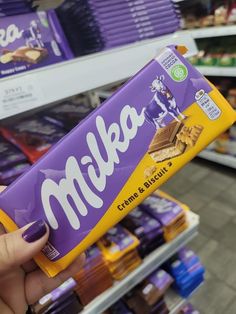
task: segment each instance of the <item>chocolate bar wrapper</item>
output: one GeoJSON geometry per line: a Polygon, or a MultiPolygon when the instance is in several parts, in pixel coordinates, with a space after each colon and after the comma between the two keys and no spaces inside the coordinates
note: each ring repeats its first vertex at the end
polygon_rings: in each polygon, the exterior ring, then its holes
{"type": "Polygon", "coordinates": [[[177,19],[174,13],[172,15],[161,18],[158,19],[158,21],[154,20],[156,21],[151,20],[143,22],[134,22],[133,20],[127,21],[128,22],[121,25],[120,23],[100,25],[99,28],[102,33],[105,34],[115,35],[116,34],[123,31],[126,32],[138,30],[143,32],[157,29],[159,28],[160,29],[163,23],[169,22],[177,19]]]}
{"type": "Polygon", "coordinates": [[[6,11],[4,10],[0,11],[0,16],[1,18],[6,17],[6,18],[8,17],[17,15],[30,14],[30,13],[32,10],[24,8],[12,8],[14,9],[10,9],[6,11]]]}
{"type": "Polygon", "coordinates": [[[1,63],[0,77],[4,77],[9,75],[14,74],[28,70],[34,69],[72,58],[73,56],[54,10],[50,10],[47,12],[42,11],[35,13],[24,14],[12,17],[6,17],[1,20],[1,28],[5,35],[1,37],[0,44],[0,65],[1,63]],[[12,25],[15,25],[10,42],[7,36],[12,25]]]}
{"type": "Polygon", "coordinates": [[[21,2],[11,3],[6,2],[4,3],[0,3],[0,11],[5,11],[13,9],[28,9],[26,10],[31,9],[30,5],[29,4],[25,2],[21,2]]]}
{"type": "Polygon", "coordinates": [[[73,102],[73,100],[71,101],[66,101],[59,105],[56,105],[55,107],[48,110],[43,113],[43,117],[44,119],[69,131],[73,128],[92,111],[94,108],[90,106],[84,102],[78,103],[73,102]]]}
{"type": "Polygon", "coordinates": [[[25,161],[26,162],[21,162],[17,164],[9,166],[9,168],[1,169],[0,170],[0,184],[4,185],[8,185],[11,183],[18,177],[23,173],[30,168],[30,164],[29,163],[25,161]]]}
{"type": "Polygon", "coordinates": [[[184,204],[178,201],[172,197],[168,195],[168,194],[161,191],[156,191],[155,194],[151,195],[140,204],[140,207],[145,211],[146,211],[154,217],[160,222],[162,226],[167,226],[171,224],[177,217],[179,215],[185,211],[183,210],[188,210],[189,208],[184,204]]]}
{"type": "Polygon", "coordinates": [[[18,149],[13,145],[5,140],[4,138],[0,137],[0,168],[1,170],[10,166],[14,165],[14,164],[26,161],[26,158],[24,154],[18,149]]]}
{"type": "Polygon", "coordinates": [[[8,128],[4,127],[0,127],[0,133],[9,141],[13,144],[17,146],[28,158],[31,163],[33,163],[49,150],[50,147],[56,143],[66,134],[65,130],[57,126],[50,123],[39,117],[34,118],[36,119],[26,119],[14,124],[9,126],[8,128]]]}
{"type": "Polygon", "coordinates": [[[171,46],[162,50],[158,56],[151,61],[101,106],[95,110],[47,153],[27,172],[0,194],[0,220],[8,231],[12,231],[30,222],[43,218],[50,227],[49,241],[41,253],[35,257],[36,263],[50,276],[54,276],[69,265],[73,259],[95,242],[127,214],[194,157],[221,133],[230,127],[236,120],[236,113],[223,97],[181,54],[187,50],[182,47],[171,46]],[[182,154],[166,159],[167,155],[162,153],[166,146],[158,148],[159,160],[163,157],[164,161],[156,162],[148,150],[151,143],[161,129],[165,128],[166,140],[174,151],[178,145],[177,133],[171,133],[169,127],[174,120],[188,128],[200,125],[203,129],[194,145],[187,144],[182,154]],[[148,169],[152,169],[151,175],[147,177],[148,169]],[[160,109],[159,102],[165,109],[160,109]]]}
{"type": "Polygon", "coordinates": [[[165,271],[161,269],[160,269],[156,271],[149,276],[148,279],[163,295],[165,292],[170,286],[173,282],[173,278],[165,271]]]}

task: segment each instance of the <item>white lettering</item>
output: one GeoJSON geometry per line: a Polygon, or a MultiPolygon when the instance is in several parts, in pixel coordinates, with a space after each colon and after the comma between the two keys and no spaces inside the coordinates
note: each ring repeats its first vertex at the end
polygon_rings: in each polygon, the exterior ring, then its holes
{"type": "Polygon", "coordinates": [[[53,197],[59,202],[72,228],[76,230],[80,229],[80,219],[69,201],[72,201],[81,216],[86,216],[88,212],[87,204],[94,208],[100,209],[103,205],[103,200],[95,193],[104,191],[107,183],[107,178],[114,173],[115,165],[120,163],[118,152],[124,153],[128,150],[131,140],[135,138],[139,129],[143,124],[145,120],[144,115],[144,109],[139,115],[135,109],[127,105],[122,110],[120,116],[120,124],[112,123],[107,130],[104,120],[101,116],[97,116],[96,121],[97,134],[100,138],[104,147],[103,151],[105,156],[102,156],[97,139],[94,133],[89,132],[86,137],[87,144],[91,154],[91,156],[86,155],[81,157],[80,161],[83,166],[87,166],[87,174],[93,188],[90,188],[84,177],[78,162],[74,156],[70,156],[67,160],[65,168],[65,177],[60,180],[59,184],[55,183],[52,179],[47,179],[42,183],[41,194],[42,202],[47,219],[52,228],[57,229],[59,225],[51,206],[50,198],[53,197]],[[78,193],[80,191],[83,198],[83,200],[78,193]]]}
{"type": "Polygon", "coordinates": [[[20,38],[21,38],[23,31],[20,31],[18,27],[14,24],[12,24],[8,26],[6,30],[2,29],[0,29],[0,46],[2,47],[6,47],[10,44],[14,42],[16,40],[20,38]]]}

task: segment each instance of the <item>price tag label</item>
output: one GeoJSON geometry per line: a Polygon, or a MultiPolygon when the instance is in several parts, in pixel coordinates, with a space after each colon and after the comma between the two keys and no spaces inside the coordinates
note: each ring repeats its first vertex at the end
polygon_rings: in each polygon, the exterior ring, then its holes
{"type": "Polygon", "coordinates": [[[44,104],[44,96],[41,88],[36,78],[30,75],[28,75],[18,78],[14,78],[0,82],[0,119],[2,119],[10,116],[16,114],[32,109],[44,104]]]}

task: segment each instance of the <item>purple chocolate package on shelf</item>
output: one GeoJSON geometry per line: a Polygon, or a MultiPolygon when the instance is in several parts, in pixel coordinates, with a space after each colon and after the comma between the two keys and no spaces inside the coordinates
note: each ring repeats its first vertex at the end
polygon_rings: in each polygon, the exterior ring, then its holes
{"type": "Polygon", "coordinates": [[[134,240],[127,231],[127,230],[122,227],[121,225],[117,224],[117,225],[110,229],[108,231],[105,236],[104,236],[108,246],[114,244],[117,249],[117,250],[122,251],[126,249],[129,246],[133,244],[134,240]]]}
{"type": "Polygon", "coordinates": [[[165,197],[160,197],[156,195],[152,195],[145,199],[141,205],[140,203],[140,207],[145,210],[158,220],[163,226],[166,226],[170,224],[179,214],[183,212],[183,208],[181,208],[179,204],[169,199],[163,198],[165,197]]]}
{"type": "Polygon", "coordinates": [[[26,161],[26,157],[20,150],[10,143],[5,140],[4,138],[0,137],[0,169],[11,166],[14,164],[21,162],[26,161]]]}
{"type": "Polygon", "coordinates": [[[159,235],[159,231],[162,227],[160,223],[150,215],[143,211],[138,207],[137,207],[130,213],[129,214],[123,221],[125,226],[129,226],[133,227],[131,231],[140,239],[142,237],[150,238],[150,239],[154,238],[158,233],[159,235]]]}
{"type": "Polygon", "coordinates": [[[78,103],[73,102],[73,100],[68,100],[70,101],[65,101],[62,103],[48,110],[43,113],[43,118],[50,122],[59,126],[62,127],[67,130],[71,130],[73,128],[83,119],[94,109],[89,104],[82,100],[78,103]]]}
{"type": "Polygon", "coordinates": [[[6,11],[0,11],[0,17],[2,18],[6,18],[12,16],[25,14],[29,14],[32,10],[23,8],[18,8],[20,9],[10,9],[6,11]]]}
{"type": "Polygon", "coordinates": [[[37,68],[72,58],[73,55],[69,47],[54,10],[50,10],[47,12],[42,11],[35,13],[24,14],[12,17],[2,18],[0,28],[1,32],[0,39],[0,77],[2,77],[37,68]]]}
{"type": "Polygon", "coordinates": [[[116,22],[111,24],[110,22],[106,24],[104,23],[106,22],[100,23],[99,21],[99,28],[101,32],[106,33],[115,33],[120,32],[124,30],[125,31],[135,29],[144,29],[148,27],[156,28],[155,27],[159,26],[160,29],[162,23],[168,22],[177,19],[174,13],[172,14],[168,14],[168,16],[164,16],[158,19],[158,20],[151,18],[145,21],[141,21],[133,19],[128,20],[127,19],[125,23],[116,22]]]}
{"type": "Polygon", "coordinates": [[[0,184],[7,185],[8,185],[13,182],[13,181],[27,170],[30,168],[30,164],[27,162],[20,162],[20,163],[13,165],[9,166],[9,168],[0,169],[0,184]]]}
{"type": "Polygon", "coordinates": [[[148,277],[148,281],[149,281],[158,289],[162,291],[165,291],[173,282],[173,278],[165,271],[161,269],[158,270],[154,272],[148,277]]]}
{"type": "Polygon", "coordinates": [[[124,38],[135,38],[139,39],[139,38],[152,36],[152,37],[161,35],[162,34],[169,31],[169,30],[174,31],[179,28],[179,22],[176,18],[174,20],[163,23],[162,26],[158,25],[153,27],[151,26],[144,27],[140,29],[136,28],[134,28],[130,30],[126,29],[126,31],[124,28],[123,32],[113,33],[108,33],[106,32],[102,34],[102,38],[106,41],[113,41],[124,38]]]}
{"type": "Polygon", "coordinates": [[[127,37],[121,37],[118,39],[114,39],[110,40],[104,39],[104,49],[108,49],[119,46],[120,45],[131,43],[133,42],[142,40],[156,37],[170,33],[174,32],[178,27],[178,25],[177,24],[173,24],[173,26],[168,28],[163,29],[158,32],[150,32],[142,34],[136,35],[131,34],[128,36],[127,34],[127,37]]]}
{"type": "Polygon", "coordinates": [[[26,9],[30,9],[31,7],[32,6],[28,3],[24,2],[15,2],[17,3],[9,2],[11,3],[6,2],[4,3],[0,3],[0,11],[4,10],[13,9],[21,9],[25,8],[26,9]]]}
{"type": "Polygon", "coordinates": [[[28,118],[18,122],[7,127],[0,127],[0,131],[5,138],[15,145],[27,156],[29,160],[33,163],[40,157],[47,152],[50,147],[55,144],[66,134],[65,130],[47,121],[40,117],[36,117],[33,119],[28,118]]]}
{"type": "MultiPolygon", "coordinates": [[[[69,265],[74,259],[102,236],[159,187],[195,156],[221,133],[236,121],[236,113],[223,97],[181,54],[187,50],[183,47],[170,46],[164,49],[151,61],[102,105],[95,110],[42,157],[25,173],[0,194],[0,221],[9,232],[38,219],[44,219],[51,229],[47,246],[34,258],[39,266],[50,276],[54,276],[69,265]],[[186,141],[186,133],[189,137],[186,141]]],[[[163,216],[170,212],[170,218],[165,218],[164,222],[172,221],[174,207],[181,211],[175,203],[166,205],[163,216]]]]}

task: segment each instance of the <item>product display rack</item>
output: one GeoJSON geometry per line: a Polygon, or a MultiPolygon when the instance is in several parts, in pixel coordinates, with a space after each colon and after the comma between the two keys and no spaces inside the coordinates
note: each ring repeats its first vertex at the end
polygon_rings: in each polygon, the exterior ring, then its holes
{"type": "Polygon", "coordinates": [[[189,50],[187,57],[197,53],[196,43],[190,34],[182,34],[173,34],[139,42],[103,52],[93,54],[39,69],[8,77],[0,80],[1,85],[0,96],[0,115],[1,119],[9,117],[59,100],[109,84],[128,78],[135,74],[140,68],[157,55],[158,51],[164,47],[171,44],[186,45],[189,50]],[[26,91],[24,94],[28,95],[30,90],[30,97],[25,97],[23,101],[19,101],[17,92],[20,87],[26,91]],[[4,97],[9,91],[13,93],[9,101],[4,97]]]}
{"type": "Polygon", "coordinates": [[[223,26],[217,26],[200,28],[184,30],[185,31],[181,31],[181,33],[190,33],[193,38],[197,39],[204,38],[208,38],[225,36],[229,36],[236,35],[236,25],[227,25],[223,26]]]}
{"type": "Polygon", "coordinates": [[[215,162],[216,163],[230,167],[236,169],[236,157],[230,156],[226,154],[221,154],[216,152],[205,150],[206,151],[202,151],[198,156],[204,159],[215,162]]]}
{"type": "Polygon", "coordinates": [[[236,77],[236,67],[226,67],[208,66],[198,66],[197,68],[203,75],[208,76],[214,76],[231,77],[236,77]]]}
{"type": "MultiPolygon", "coordinates": [[[[121,281],[117,282],[109,289],[100,295],[84,308],[81,314],[98,314],[103,312],[122,297],[135,286],[143,280],[156,269],[160,266],[181,248],[189,242],[197,235],[198,231],[199,220],[199,216],[191,212],[188,212],[189,227],[182,233],[172,241],[165,244],[160,247],[154,251],[148,256],[143,260],[142,264],[121,281]]],[[[184,302],[183,298],[179,301],[184,302]]]]}

